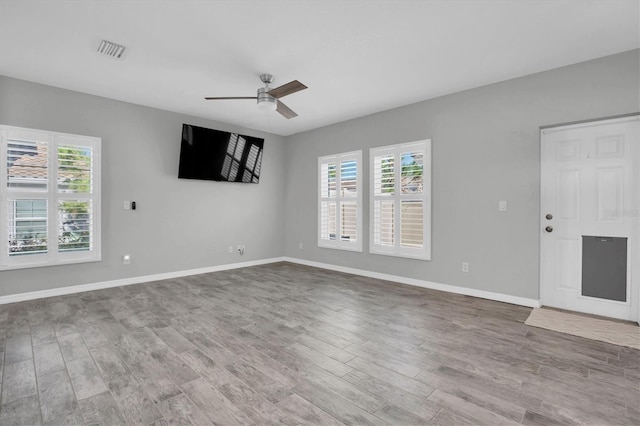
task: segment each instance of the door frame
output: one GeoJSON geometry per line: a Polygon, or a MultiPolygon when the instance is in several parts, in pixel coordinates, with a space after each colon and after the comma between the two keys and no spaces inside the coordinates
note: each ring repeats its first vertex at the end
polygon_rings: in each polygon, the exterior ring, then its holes
{"type": "MultiPolygon", "coordinates": [[[[540,126],[539,131],[540,157],[540,170],[539,175],[540,181],[538,233],[539,255],[539,305],[543,306],[544,295],[543,276],[542,269],[544,265],[543,246],[542,241],[545,222],[542,209],[543,205],[543,184],[544,184],[542,163],[543,159],[543,136],[544,132],[552,129],[557,130],[565,130],[576,128],[588,127],[592,125],[608,124],[640,120],[640,112],[624,114],[600,118],[596,118],[559,124],[540,126]]],[[[630,250],[628,254],[628,267],[630,279],[628,286],[630,291],[627,303],[631,305],[631,316],[630,320],[640,324],[640,260],[634,263],[639,266],[633,269],[634,264],[630,250]]],[[[632,159],[635,170],[633,170],[633,174],[640,177],[640,142],[635,150],[635,155],[632,159]]],[[[636,195],[638,202],[640,206],[640,185],[638,185],[638,190],[636,195]]],[[[640,242],[636,241],[635,247],[640,250],[640,242]]],[[[637,232],[640,237],[640,222],[637,226],[637,232]]],[[[640,253],[637,249],[636,255],[640,253]]]]}

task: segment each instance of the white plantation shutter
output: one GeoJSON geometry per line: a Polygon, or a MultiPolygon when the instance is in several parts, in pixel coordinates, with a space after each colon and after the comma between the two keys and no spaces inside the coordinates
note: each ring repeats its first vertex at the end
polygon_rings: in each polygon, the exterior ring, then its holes
{"type": "Polygon", "coordinates": [[[362,251],[362,151],[353,152],[321,157],[318,164],[319,188],[318,213],[318,245],[322,247],[343,249],[347,250],[362,251]]]}
{"type": "Polygon", "coordinates": [[[8,229],[8,242],[9,256],[31,255],[38,254],[47,253],[48,247],[48,215],[47,200],[43,199],[8,199],[7,205],[8,211],[8,219],[7,223],[8,229]]]}
{"type": "Polygon", "coordinates": [[[0,211],[0,270],[100,260],[100,139],[96,138],[5,126],[0,126],[0,203],[4,206],[0,211]]]}
{"type": "Polygon", "coordinates": [[[48,144],[45,136],[45,141],[12,139],[7,140],[6,156],[7,178],[7,190],[14,191],[29,191],[38,192],[47,191],[48,183],[48,162],[49,156],[48,144]]]}
{"type": "Polygon", "coordinates": [[[416,142],[370,149],[371,173],[370,221],[371,226],[370,253],[429,260],[430,256],[431,172],[431,164],[430,139],[416,142]]]}

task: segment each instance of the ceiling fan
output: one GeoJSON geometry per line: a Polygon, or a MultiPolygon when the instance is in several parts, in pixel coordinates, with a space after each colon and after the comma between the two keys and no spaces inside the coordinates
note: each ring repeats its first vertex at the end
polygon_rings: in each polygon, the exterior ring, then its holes
{"type": "Polygon", "coordinates": [[[276,88],[270,88],[269,86],[273,81],[273,75],[269,74],[261,74],[260,79],[266,85],[257,90],[257,96],[253,97],[205,97],[206,100],[226,100],[249,99],[256,99],[259,107],[268,109],[275,110],[288,119],[294,118],[298,115],[281,101],[280,98],[307,88],[308,87],[296,80],[290,82],[276,88]]]}

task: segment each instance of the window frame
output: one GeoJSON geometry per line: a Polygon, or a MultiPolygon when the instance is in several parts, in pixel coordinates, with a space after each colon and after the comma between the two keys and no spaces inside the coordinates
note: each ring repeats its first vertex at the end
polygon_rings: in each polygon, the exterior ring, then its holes
{"type": "Polygon", "coordinates": [[[363,183],[363,173],[362,150],[342,153],[318,157],[318,173],[317,178],[318,184],[317,227],[317,243],[318,247],[335,249],[359,252],[363,251],[363,183]],[[341,228],[340,216],[341,206],[343,202],[356,203],[356,241],[345,240],[341,238],[341,228]],[[336,201],[336,238],[333,240],[322,239],[322,201],[336,201]],[[347,161],[355,161],[356,165],[356,197],[346,197],[341,194],[341,184],[340,180],[341,174],[341,163],[347,161]],[[336,197],[323,197],[322,190],[322,168],[324,164],[336,163],[336,197]]]}
{"type": "Polygon", "coordinates": [[[432,176],[431,153],[431,138],[416,141],[372,148],[369,151],[370,168],[369,199],[369,219],[370,223],[369,242],[369,252],[373,254],[400,257],[421,260],[431,260],[431,212],[432,208],[431,187],[432,176]],[[421,201],[423,205],[423,247],[419,248],[403,247],[400,240],[401,224],[401,216],[400,212],[401,202],[410,200],[421,201]],[[423,156],[423,190],[421,194],[401,194],[401,188],[402,154],[408,152],[421,152],[423,156]],[[375,237],[376,230],[375,211],[375,202],[384,200],[393,201],[394,209],[393,221],[394,225],[394,241],[392,246],[376,244],[375,237]],[[400,165],[394,168],[394,195],[376,195],[375,188],[376,158],[385,155],[394,155],[394,164],[400,165]]]}
{"type": "Polygon", "coordinates": [[[0,271],[9,270],[101,261],[101,138],[10,126],[0,125],[0,271]],[[47,211],[47,249],[45,253],[30,254],[11,256],[9,251],[8,236],[9,219],[8,204],[10,200],[45,200],[47,211]],[[7,151],[9,140],[45,143],[48,148],[46,190],[24,190],[8,188],[7,151]],[[64,200],[77,201],[88,201],[91,205],[91,245],[89,250],[78,250],[60,251],[58,241],[59,215],[59,202],[64,200]],[[58,146],[73,146],[92,149],[91,177],[92,191],[86,193],[60,191],[58,187],[59,163],[58,146]]]}

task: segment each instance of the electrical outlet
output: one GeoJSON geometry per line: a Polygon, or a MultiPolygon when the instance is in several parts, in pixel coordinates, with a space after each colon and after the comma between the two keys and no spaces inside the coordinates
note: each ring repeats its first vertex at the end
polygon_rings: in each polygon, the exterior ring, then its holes
{"type": "Polygon", "coordinates": [[[124,201],[123,204],[123,209],[126,210],[130,210],[131,206],[130,201],[124,201]]]}
{"type": "Polygon", "coordinates": [[[240,255],[244,255],[245,251],[245,245],[237,245],[237,251],[240,255]]]}
{"type": "Polygon", "coordinates": [[[303,243],[301,242],[299,242],[299,250],[303,250],[303,243]]]}
{"type": "Polygon", "coordinates": [[[468,273],[469,271],[469,263],[467,262],[462,262],[462,272],[468,273]]]}
{"type": "Polygon", "coordinates": [[[122,258],[123,264],[127,265],[131,263],[131,256],[128,254],[124,254],[122,258]]]}
{"type": "Polygon", "coordinates": [[[235,252],[234,251],[233,246],[229,246],[228,248],[228,252],[231,253],[235,252]]]}
{"type": "Polygon", "coordinates": [[[499,211],[506,212],[507,210],[507,201],[499,201],[499,211]]]}

